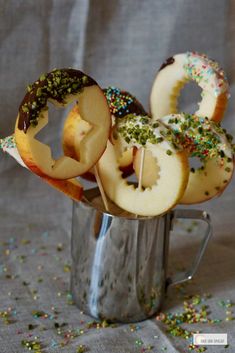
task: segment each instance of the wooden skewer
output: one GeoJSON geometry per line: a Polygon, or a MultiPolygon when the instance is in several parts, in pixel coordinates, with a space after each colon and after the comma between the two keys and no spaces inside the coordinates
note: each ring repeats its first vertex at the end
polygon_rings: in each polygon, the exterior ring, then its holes
{"type": "Polygon", "coordinates": [[[140,166],[139,177],[138,186],[138,190],[141,190],[142,188],[143,173],[144,167],[145,150],[145,148],[142,147],[141,150],[141,155],[140,166]]]}
{"type": "Polygon", "coordinates": [[[94,169],[95,176],[97,183],[98,187],[100,191],[101,197],[106,211],[109,212],[109,207],[106,195],[104,191],[104,189],[99,175],[97,166],[95,164],[94,169]]]}
{"type": "MultiPolygon", "coordinates": [[[[142,147],[141,150],[141,154],[140,167],[139,176],[138,185],[137,189],[140,190],[142,189],[142,182],[143,176],[144,164],[145,152],[145,148],[142,147]]],[[[138,216],[136,213],[135,218],[138,218],[138,216]]]]}

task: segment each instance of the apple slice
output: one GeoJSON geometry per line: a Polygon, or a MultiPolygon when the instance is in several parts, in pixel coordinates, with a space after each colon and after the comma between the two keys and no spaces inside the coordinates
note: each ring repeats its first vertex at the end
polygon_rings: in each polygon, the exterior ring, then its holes
{"type": "Polygon", "coordinates": [[[188,52],[186,53],[178,54],[171,57],[166,60],[161,67],[154,80],[150,96],[150,110],[154,120],[161,118],[169,114],[177,113],[177,103],[180,92],[184,85],[190,81],[194,81],[202,90],[202,98],[198,110],[194,113],[199,116],[206,117],[217,122],[222,120],[226,108],[229,95],[229,86],[224,72],[215,61],[209,59],[206,55],[193,52],[188,52]]]}
{"type": "MultiPolygon", "coordinates": [[[[79,159],[80,153],[79,151],[81,142],[84,137],[91,129],[91,125],[81,118],[81,117],[77,103],[70,111],[68,114],[64,124],[63,131],[62,142],[64,153],[67,156],[75,159],[79,159]]],[[[133,168],[132,164],[133,162],[133,151],[132,149],[129,151],[125,151],[119,160],[120,169],[125,177],[133,173],[133,168]]],[[[96,180],[93,169],[80,176],[89,181],[95,182],[96,180]]]]}
{"type": "MultiPolygon", "coordinates": [[[[115,125],[118,121],[118,119],[122,118],[129,114],[140,115],[144,116],[147,115],[144,108],[141,103],[137,99],[137,98],[130,93],[126,91],[120,89],[116,87],[111,86],[103,90],[108,102],[110,111],[112,115],[113,127],[115,127],[115,125]]],[[[124,178],[129,176],[134,173],[133,166],[133,154],[134,152],[132,148],[128,150],[123,152],[119,157],[118,161],[120,170],[122,171],[124,178]]],[[[111,138],[112,141],[112,135],[111,138]]]]}
{"type": "MultiPolygon", "coordinates": [[[[143,170],[142,175],[142,179],[141,183],[144,188],[151,187],[155,184],[159,176],[160,170],[159,166],[156,160],[153,156],[151,152],[148,150],[145,151],[143,170]]],[[[137,178],[139,181],[140,175],[141,155],[141,149],[138,149],[135,154],[134,158],[133,163],[134,170],[137,178]]]]}
{"type": "MultiPolygon", "coordinates": [[[[63,127],[62,142],[63,151],[66,156],[79,160],[80,156],[80,147],[83,139],[86,135],[93,127],[86,121],[82,119],[79,113],[79,107],[76,103],[69,112],[67,116],[63,127]]],[[[91,169],[80,176],[89,181],[96,182],[96,178],[92,169],[91,169]]]]}
{"type": "Polygon", "coordinates": [[[204,168],[202,169],[200,168],[190,173],[188,184],[185,192],[180,202],[182,204],[190,204],[201,203],[207,201],[212,198],[220,195],[225,189],[228,185],[232,178],[233,173],[234,169],[234,163],[233,159],[224,158],[223,161],[219,162],[214,159],[208,160],[204,168]],[[230,162],[227,161],[230,160],[230,162]]]}
{"type": "MultiPolygon", "coordinates": [[[[76,104],[69,113],[67,117],[63,128],[63,132],[62,141],[64,153],[65,155],[75,159],[78,158],[79,160],[79,148],[82,140],[86,134],[90,131],[91,127],[86,121],[82,120],[78,109],[78,105],[76,104]]],[[[132,167],[133,159],[133,151],[132,149],[129,151],[125,151],[121,157],[119,161],[120,169],[125,177],[130,176],[133,172],[133,165],[132,167]]],[[[96,178],[92,169],[80,176],[89,181],[96,182],[96,178]]]]}
{"type": "Polygon", "coordinates": [[[17,147],[22,159],[25,163],[32,171],[40,176],[44,176],[55,179],[69,179],[85,173],[95,165],[102,154],[105,150],[110,131],[111,123],[111,118],[108,105],[105,97],[101,89],[93,79],[77,70],[71,69],[62,69],[60,70],[55,70],[43,76],[30,87],[29,90],[20,106],[15,129],[15,135],[17,147]],[[74,100],[79,101],[78,105],[82,120],[76,124],[76,136],[85,131],[85,135],[78,144],[73,145],[73,151],[79,158],[63,156],[57,160],[52,159],[50,147],[35,139],[36,134],[48,123],[47,99],[59,106],[65,106],[74,100]]]}
{"type": "Polygon", "coordinates": [[[159,168],[159,176],[152,186],[143,190],[139,190],[133,185],[129,185],[127,181],[123,178],[116,158],[116,154],[113,146],[109,141],[107,147],[107,148],[98,163],[99,173],[104,189],[109,198],[120,207],[131,213],[143,216],[156,216],[164,213],[176,205],[183,195],[187,184],[189,171],[187,154],[184,152],[177,152],[170,155],[166,153],[166,150],[159,145],[147,144],[145,148],[151,153],[158,164],[159,168]]]}
{"type": "Polygon", "coordinates": [[[118,160],[119,167],[121,171],[124,178],[125,178],[133,174],[134,172],[133,165],[134,153],[134,149],[132,148],[129,150],[127,150],[122,153],[118,160]]]}
{"type": "Polygon", "coordinates": [[[189,152],[189,156],[198,158],[202,162],[202,167],[196,169],[192,167],[190,172],[189,181],[185,193],[180,201],[183,204],[188,204],[201,203],[221,194],[227,186],[232,178],[234,167],[234,162],[233,147],[231,143],[231,136],[217,124],[205,118],[200,118],[194,115],[184,114],[176,114],[165,117],[159,120],[164,123],[174,131],[175,135],[178,140],[178,144],[180,145],[189,152]]]}

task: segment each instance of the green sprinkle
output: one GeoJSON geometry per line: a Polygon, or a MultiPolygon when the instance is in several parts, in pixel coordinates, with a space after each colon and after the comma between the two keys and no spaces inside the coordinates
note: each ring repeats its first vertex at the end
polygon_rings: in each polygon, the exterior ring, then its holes
{"type": "Polygon", "coordinates": [[[139,339],[135,341],[135,344],[138,346],[142,346],[143,345],[143,341],[140,339],[139,339]]]}
{"type": "Polygon", "coordinates": [[[22,108],[23,112],[28,113],[29,112],[29,108],[27,106],[23,105],[22,108]]]}
{"type": "Polygon", "coordinates": [[[172,155],[172,151],[170,150],[168,150],[166,151],[167,155],[172,155]]]}
{"type": "Polygon", "coordinates": [[[77,348],[76,353],[83,353],[88,351],[88,348],[84,345],[79,345],[77,348]]]}
{"type": "Polygon", "coordinates": [[[159,127],[159,123],[155,122],[155,124],[154,122],[152,126],[154,127],[152,128],[158,128],[159,127]]]}
{"type": "Polygon", "coordinates": [[[82,82],[84,85],[88,83],[88,77],[87,76],[83,76],[82,78],[82,82]]]}
{"type": "Polygon", "coordinates": [[[36,96],[40,97],[42,94],[42,89],[39,87],[36,92],[36,96]]]}
{"type": "Polygon", "coordinates": [[[46,75],[44,74],[42,74],[39,79],[40,81],[44,81],[46,79],[46,75]]]}

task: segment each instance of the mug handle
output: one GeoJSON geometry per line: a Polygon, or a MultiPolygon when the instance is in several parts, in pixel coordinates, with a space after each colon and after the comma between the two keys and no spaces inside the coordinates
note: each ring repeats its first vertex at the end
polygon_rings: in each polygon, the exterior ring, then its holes
{"type": "Polygon", "coordinates": [[[170,277],[166,278],[166,287],[177,284],[182,283],[188,280],[191,280],[197,270],[198,267],[207,246],[209,240],[212,234],[212,226],[210,217],[207,212],[199,210],[182,209],[172,210],[171,225],[171,229],[172,231],[172,226],[174,219],[194,219],[201,220],[207,223],[207,227],[203,238],[201,242],[200,247],[197,253],[191,266],[188,270],[177,273],[170,277]]]}

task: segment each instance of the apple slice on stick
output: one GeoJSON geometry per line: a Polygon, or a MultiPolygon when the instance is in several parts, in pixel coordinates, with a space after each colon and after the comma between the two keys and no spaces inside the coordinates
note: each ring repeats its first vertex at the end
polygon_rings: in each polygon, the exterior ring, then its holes
{"type": "MultiPolygon", "coordinates": [[[[156,122],[154,129],[150,124],[151,119],[146,116],[137,116],[131,115],[119,120],[116,127],[116,136],[114,144],[118,142],[118,148],[120,152],[129,148],[136,147],[145,151],[140,153],[140,164],[142,163],[146,153],[150,153],[153,157],[154,162],[158,165],[159,171],[157,178],[151,186],[143,190],[141,186],[142,182],[136,187],[123,178],[118,164],[117,151],[112,143],[108,142],[107,148],[98,163],[99,173],[105,191],[109,198],[120,207],[136,215],[149,216],[156,216],[168,211],[181,199],[186,188],[188,179],[189,171],[187,153],[183,151],[176,151],[168,140],[164,140],[161,133],[171,131],[162,125],[160,130],[158,127],[160,124],[156,122]],[[111,164],[114,167],[110,168],[111,164]]],[[[143,172],[146,167],[146,160],[142,170],[143,172]]]]}
{"type": "Polygon", "coordinates": [[[155,182],[153,186],[145,189],[146,190],[140,190],[133,185],[128,184],[127,180],[122,178],[122,174],[118,165],[114,148],[112,144],[108,142],[107,148],[98,163],[99,174],[105,191],[109,198],[120,207],[129,212],[136,215],[147,216],[156,216],[166,212],[177,204],[177,203],[183,196],[188,180],[188,175],[189,171],[187,154],[183,152],[179,152],[168,155],[164,149],[157,145],[148,144],[147,148],[152,154],[157,161],[160,169],[160,173],[159,177],[155,182]]]}
{"type": "Polygon", "coordinates": [[[195,113],[195,115],[206,117],[217,122],[221,121],[227,106],[227,102],[229,97],[229,85],[224,71],[220,68],[218,63],[213,60],[209,59],[206,55],[195,52],[188,52],[179,54],[167,59],[160,68],[154,80],[151,91],[150,98],[150,109],[153,120],[161,118],[172,113],[178,113],[177,104],[181,89],[190,81],[194,82],[202,89],[201,100],[198,104],[198,109],[195,113]]]}
{"type": "Polygon", "coordinates": [[[94,166],[106,148],[106,143],[109,136],[111,124],[111,119],[108,104],[101,89],[94,80],[80,71],[72,69],[62,69],[53,71],[40,77],[32,86],[21,103],[15,129],[15,135],[17,148],[25,164],[34,172],[40,176],[44,176],[55,179],[69,179],[85,173],[94,166]],[[48,120],[47,101],[49,100],[56,105],[63,107],[73,101],[78,101],[79,110],[82,118],[80,122],[76,125],[75,130],[77,135],[81,134],[85,130],[85,135],[80,142],[76,146],[76,141],[72,141],[73,152],[77,156],[75,161],[74,157],[63,156],[57,160],[52,159],[51,148],[34,138],[42,128],[46,126],[48,120]]]}
{"type": "Polygon", "coordinates": [[[208,119],[189,114],[172,114],[161,119],[161,121],[174,131],[179,143],[184,149],[188,151],[190,157],[198,158],[202,165],[198,168],[191,168],[188,185],[180,203],[187,204],[201,203],[221,194],[227,186],[232,178],[234,167],[234,155],[232,143],[232,137],[218,124],[208,119]]]}
{"type": "MultiPolygon", "coordinates": [[[[80,148],[83,140],[86,135],[91,129],[91,125],[84,121],[79,112],[79,108],[77,103],[70,111],[65,121],[63,129],[62,142],[64,153],[65,155],[75,159],[75,160],[80,158],[80,148]]],[[[105,209],[108,213],[109,210],[108,201],[103,188],[96,165],[91,169],[81,176],[88,180],[92,181],[96,181],[99,188],[105,209]]]]}
{"type": "MultiPolygon", "coordinates": [[[[110,87],[103,89],[104,93],[106,97],[112,117],[113,126],[114,128],[119,119],[121,119],[129,114],[140,115],[147,115],[144,108],[135,96],[128,92],[120,89],[116,87],[110,86],[110,87]]],[[[129,149],[123,152],[118,161],[119,167],[123,174],[123,177],[127,177],[134,173],[133,166],[133,149],[129,149]]],[[[116,147],[116,144],[113,145],[116,147]]],[[[112,133],[111,138],[112,140],[112,133]]]]}

